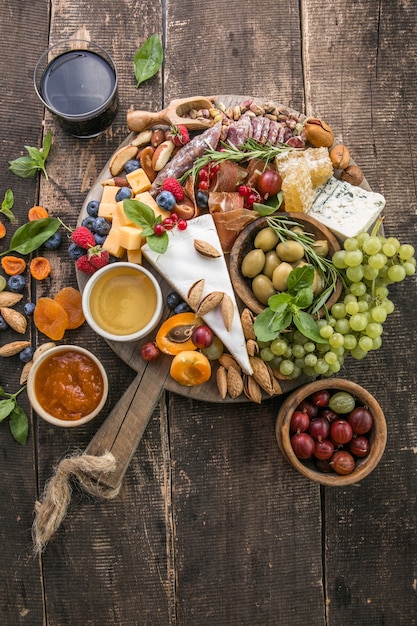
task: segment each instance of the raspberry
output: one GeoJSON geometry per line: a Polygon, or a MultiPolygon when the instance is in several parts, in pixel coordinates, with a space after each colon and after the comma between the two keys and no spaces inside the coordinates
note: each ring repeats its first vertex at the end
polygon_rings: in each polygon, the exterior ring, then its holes
{"type": "Polygon", "coordinates": [[[90,263],[95,269],[99,269],[105,266],[109,263],[109,253],[107,250],[103,250],[99,245],[95,247],[90,249],[88,253],[88,259],[90,263]]]}
{"type": "Polygon", "coordinates": [[[165,179],[162,185],[161,189],[164,191],[168,191],[172,193],[176,201],[179,202],[184,199],[184,192],[183,188],[180,183],[176,178],[170,177],[165,179]]]}
{"type": "Polygon", "coordinates": [[[76,265],[77,269],[89,275],[91,275],[95,273],[96,269],[91,263],[89,259],[87,254],[85,254],[77,259],[76,261],[76,265]]]}
{"type": "Polygon", "coordinates": [[[175,146],[180,147],[184,145],[190,141],[188,130],[184,125],[172,125],[170,131],[170,137],[175,146]]]}
{"type": "Polygon", "coordinates": [[[94,237],[91,231],[87,227],[83,226],[78,226],[72,233],[71,238],[74,243],[78,246],[82,248],[87,249],[96,245],[94,237]]]}

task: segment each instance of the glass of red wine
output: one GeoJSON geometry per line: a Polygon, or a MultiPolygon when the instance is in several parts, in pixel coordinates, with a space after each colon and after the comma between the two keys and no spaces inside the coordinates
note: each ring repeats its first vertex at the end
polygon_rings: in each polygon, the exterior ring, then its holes
{"type": "Polygon", "coordinates": [[[78,138],[86,139],[98,136],[111,125],[118,111],[118,83],[116,67],[112,58],[102,47],[90,41],[78,39],[69,39],[55,44],[46,50],[40,58],[35,68],[34,77],[35,90],[46,108],[54,114],[65,131],[78,138]]]}

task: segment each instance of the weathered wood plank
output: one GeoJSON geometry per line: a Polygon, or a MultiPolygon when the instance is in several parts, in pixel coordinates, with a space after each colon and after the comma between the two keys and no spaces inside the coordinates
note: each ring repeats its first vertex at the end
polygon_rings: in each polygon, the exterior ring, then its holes
{"type": "MultiPolygon", "coordinates": [[[[413,417],[416,413],[415,328],[416,291],[414,277],[389,290],[397,308],[384,326],[383,348],[360,362],[345,361],[344,376],[362,384],[377,397],[385,412],[388,426],[387,448],[379,467],[361,484],[345,490],[326,489],[324,493],[325,574],[329,624],[415,624],[417,612],[416,584],[417,554],[415,527],[417,507],[414,479],[417,461],[412,442],[416,440],[417,432],[413,417]]],[[[417,229],[415,179],[416,160],[412,150],[415,133],[410,119],[415,108],[417,68],[415,50],[416,8],[409,3],[332,3],[331,10],[312,1],[303,2],[304,33],[306,44],[305,68],[309,109],[321,114],[337,131],[363,169],[373,189],[384,194],[387,201],[384,226],[387,234],[397,235],[404,242],[415,242],[417,229]]]]}

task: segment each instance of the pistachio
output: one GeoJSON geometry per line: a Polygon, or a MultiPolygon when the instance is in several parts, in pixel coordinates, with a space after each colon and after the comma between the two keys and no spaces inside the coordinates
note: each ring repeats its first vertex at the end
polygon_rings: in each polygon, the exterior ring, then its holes
{"type": "Polygon", "coordinates": [[[350,153],[347,147],[342,144],[338,144],[331,150],[329,154],[333,167],[336,169],[344,170],[348,166],[350,162],[350,153]]]}
{"type": "Polygon", "coordinates": [[[323,121],[317,118],[307,118],[304,124],[304,129],[308,142],[315,147],[332,147],[334,140],[334,135],[330,126],[323,121]]]}
{"type": "Polygon", "coordinates": [[[351,165],[344,169],[341,175],[342,180],[351,184],[355,186],[360,186],[364,179],[364,175],[360,167],[356,165],[351,165]]]}

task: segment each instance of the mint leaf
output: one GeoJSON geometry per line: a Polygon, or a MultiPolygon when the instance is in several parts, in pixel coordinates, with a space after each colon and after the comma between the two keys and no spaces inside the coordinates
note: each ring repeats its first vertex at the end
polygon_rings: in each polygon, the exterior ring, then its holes
{"type": "Polygon", "coordinates": [[[145,41],[145,42],[136,52],[134,58],[134,71],[137,82],[136,87],[156,74],[161,66],[163,61],[163,51],[159,35],[155,33],[145,41]]]}

